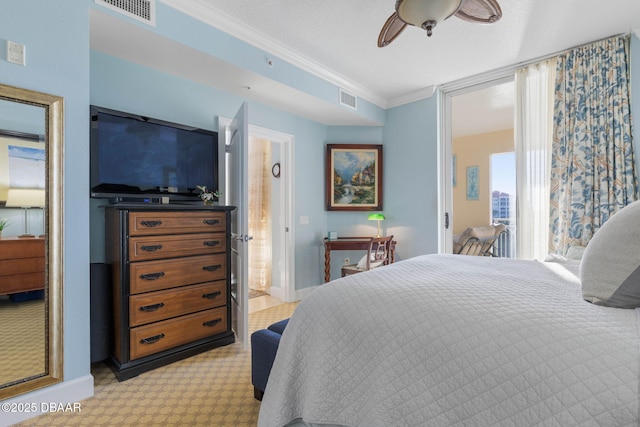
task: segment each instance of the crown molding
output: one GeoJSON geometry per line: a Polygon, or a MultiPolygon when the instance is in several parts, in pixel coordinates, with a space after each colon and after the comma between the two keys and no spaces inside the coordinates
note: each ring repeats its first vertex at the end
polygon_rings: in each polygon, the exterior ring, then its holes
{"type": "Polygon", "coordinates": [[[398,97],[396,97],[389,99],[385,108],[392,108],[407,104],[424,99],[431,98],[435,92],[436,86],[430,86],[398,97]]]}
{"type": "Polygon", "coordinates": [[[218,29],[244,42],[280,58],[301,69],[343,89],[382,108],[386,108],[388,100],[359,84],[314,61],[300,53],[292,50],[263,33],[248,27],[235,18],[207,4],[206,0],[183,1],[179,0],[158,0],[168,6],[218,29]]]}

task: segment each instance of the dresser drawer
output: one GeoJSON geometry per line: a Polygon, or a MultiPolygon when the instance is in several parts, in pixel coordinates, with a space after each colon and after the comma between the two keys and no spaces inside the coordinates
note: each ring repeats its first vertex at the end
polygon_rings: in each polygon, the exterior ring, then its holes
{"type": "Polygon", "coordinates": [[[17,293],[35,290],[42,290],[45,286],[45,272],[38,272],[34,273],[29,273],[0,276],[0,295],[7,294],[17,293]]]}
{"type": "Polygon", "coordinates": [[[44,269],[45,245],[45,239],[41,238],[0,238],[0,260],[12,260],[26,258],[42,258],[42,265],[44,269]]]}
{"type": "Polygon", "coordinates": [[[216,282],[148,293],[131,296],[129,300],[130,313],[129,320],[132,327],[150,323],[216,307],[225,306],[227,301],[226,288],[226,280],[216,282]]]}
{"type": "Polygon", "coordinates": [[[135,294],[171,288],[186,285],[226,279],[226,254],[218,254],[165,260],[139,262],[130,264],[130,294],[135,294]]]}
{"type": "Polygon", "coordinates": [[[133,262],[136,261],[167,258],[225,252],[226,250],[226,238],[224,233],[203,233],[199,234],[170,235],[164,236],[149,236],[131,237],[129,240],[129,260],[133,262]]]}
{"type": "Polygon", "coordinates": [[[220,333],[227,330],[227,307],[221,307],[147,325],[131,329],[130,336],[130,358],[135,359],[175,347],[220,333]]]}
{"type": "Polygon", "coordinates": [[[42,275],[44,278],[45,264],[44,256],[41,258],[25,258],[9,260],[0,260],[0,277],[19,274],[36,273],[43,273],[42,275]]]}
{"type": "Polygon", "coordinates": [[[226,229],[225,216],[223,212],[197,211],[199,212],[129,212],[129,232],[130,236],[143,235],[171,234],[182,233],[215,232],[224,232],[226,229]]]}

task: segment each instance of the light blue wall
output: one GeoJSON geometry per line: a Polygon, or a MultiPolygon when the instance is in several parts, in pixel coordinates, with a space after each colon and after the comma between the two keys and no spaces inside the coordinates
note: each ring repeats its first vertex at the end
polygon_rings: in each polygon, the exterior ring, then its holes
{"type": "MultiPolygon", "coordinates": [[[[288,63],[273,55],[246,43],[168,6],[161,2],[157,2],[156,27],[150,27],[95,5],[97,11],[114,15],[162,36],[223,60],[229,63],[258,74],[332,104],[339,105],[339,91],[340,87],[288,63]],[[267,66],[267,59],[273,59],[273,66],[267,66]]],[[[360,115],[377,123],[384,123],[385,110],[364,99],[359,98],[357,112],[360,115]]]]}
{"type": "Polygon", "coordinates": [[[44,113],[43,108],[31,105],[14,103],[9,101],[2,100],[0,103],[0,129],[28,133],[39,135],[44,135],[45,130],[44,113]]]}
{"type": "MultiPolygon", "coordinates": [[[[217,131],[217,117],[232,118],[245,99],[212,88],[97,52],[91,51],[91,72],[90,98],[92,104],[217,131]]],[[[320,262],[318,243],[326,231],[326,216],[323,203],[324,181],[320,178],[324,173],[322,158],[327,129],[324,125],[277,110],[252,101],[249,106],[250,124],[294,135],[295,175],[295,219],[302,215],[309,217],[309,225],[301,226],[294,221],[296,241],[296,275],[295,282],[297,290],[322,283],[322,266],[320,262]]],[[[104,225],[103,212],[99,207],[105,201],[91,200],[91,262],[104,262],[104,225]]]]}
{"type": "Polygon", "coordinates": [[[0,83],[48,93],[64,97],[64,193],[64,272],[64,377],[65,383],[90,373],[89,338],[89,208],[88,194],[89,164],[88,139],[89,129],[87,117],[89,94],[89,23],[87,13],[89,0],[66,2],[52,2],[48,0],[13,1],[1,0],[0,8],[0,83]],[[16,65],[6,61],[6,39],[26,45],[26,66],[16,65]]]}
{"type": "MultiPolygon", "coordinates": [[[[89,262],[102,260],[102,231],[96,201],[89,202],[89,103],[214,129],[216,116],[232,117],[243,99],[94,52],[89,51],[89,8],[97,8],[92,0],[59,1],[41,0],[18,1],[0,0],[0,82],[63,96],[65,100],[64,263],[64,357],[65,383],[89,374],[89,262]],[[23,67],[6,61],[6,39],[26,44],[27,66],[23,67]]],[[[295,218],[309,216],[309,226],[296,225],[296,289],[303,289],[322,282],[322,250],[320,242],[330,228],[350,234],[358,232],[359,227],[372,227],[361,213],[337,213],[324,211],[324,159],[326,142],[384,143],[384,226],[387,234],[394,234],[398,241],[398,260],[437,251],[437,176],[438,164],[436,136],[437,114],[436,97],[384,111],[360,101],[369,116],[386,126],[369,128],[328,127],[255,103],[250,104],[251,124],[295,135],[295,218]]],[[[337,88],[286,64],[264,70],[264,52],[247,46],[194,20],[173,12],[162,3],[158,3],[159,26],[154,30],[168,37],[258,72],[323,99],[330,99],[337,88]]],[[[640,82],[640,39],[632,39],[632,82],[640,82]]],[[[632,86],[635,136],[640,128],[640,83],[632,86]]],[[[23,396],[29,402],[30,394],[23,396]]]]}
{"type": "MultiPolygon", "coordinates": [[[[384,127],[335,126],[328,129],[326,144],[383,144],[383,185],[386,180],[385,172],[387,168],[386,161],[387,152],[383,134],[384,127]]],[[[352,236],[375,236],[377,229],[377,222],[370,222],[366,219],[371,212],[365,211],[348,212],[338,211],[329,211],[327,217],[325,237],[329,231],[336,231],[339,237],[352,236]]],[[[349,258],[351,263],[356,263],[363,256],[362,251],[332,251],[331,256],[331,278],[340,277],[340,269],[344,262],[345,258],[349,258]]],[[[386,207],[385,195],[383,187],[383,208],[386,207]]],[[[326,180],[326,169],[323,170],[322,178],[326,180]]],[[[326,155],[326,147],[323,147],[323,160],[326,155]]],[[[323,252],[323,247],[319,241],[319,249],[323,252]]],[[[321,259],[324,263],[324,254],[321,259]]]]}
{"type": "MultiPolygon", "coordinates": [[[[437,215],[438,191],[437,180],[438,172],[437,109],[436,96],[388,110],[384,127],[330,127],[327,136],[327,143],[352,143],[383,144],[383,211],[385,219],[382,223],[382,234],[393,235],[397,242],[396,253],[396,261],[428,253],[436,253],[438,249],[437,215]]],[[[353,235],[375,235],[378,223],[367,221],[368,212],[327,212],[327,231],[338,231],[338,236],[353,235]]],[[[361,251],[332,252],[331,274],[333,278],[339,277],[341,264],[347,256],[351,262],[357,262],[362,255],[361,251]]]]}
{"type": "Polygon", "coordinates": [[[436,253],[438,249],[438,231],[437,226],[438,204],[438,166],[437,117],[437,97],[429,98],[388,110],[386,125],[384,129],[386,174],[385,181],[385,215],[388,223],[387,234],[393,234],[398,243],[397,255],[400,260],[428,253],[436,253]]]}

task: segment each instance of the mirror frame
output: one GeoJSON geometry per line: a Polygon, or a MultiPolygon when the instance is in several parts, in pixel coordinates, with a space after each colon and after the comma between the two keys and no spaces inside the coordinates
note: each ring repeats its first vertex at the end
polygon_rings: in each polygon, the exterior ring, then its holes
{"type": "Polygon", "coordinates": [[[64,101],[62,97],[0,84],[0,99],[44,108],[45,114],[46,171],[47,175],[45,249],[46,276],[45,291],[47,339],[45,345],[45,362],[47,370],[45,374],[32,379],[28,378],[19,383],[0,388],[0,400],[2,400],[55,384],[63,381],[63,184],[63,145],[64,101]]]}

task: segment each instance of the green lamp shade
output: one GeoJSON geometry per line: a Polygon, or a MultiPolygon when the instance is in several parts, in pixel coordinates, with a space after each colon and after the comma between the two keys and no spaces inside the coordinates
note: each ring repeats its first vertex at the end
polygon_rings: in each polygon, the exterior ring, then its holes
{"type": "Polygon", "coordinates": [[[368,216],[368,220],[384,220],[385,218],[385,216],[383,214],[379,213],[373,213],[375,214],[371,214],[368,216]]]}

